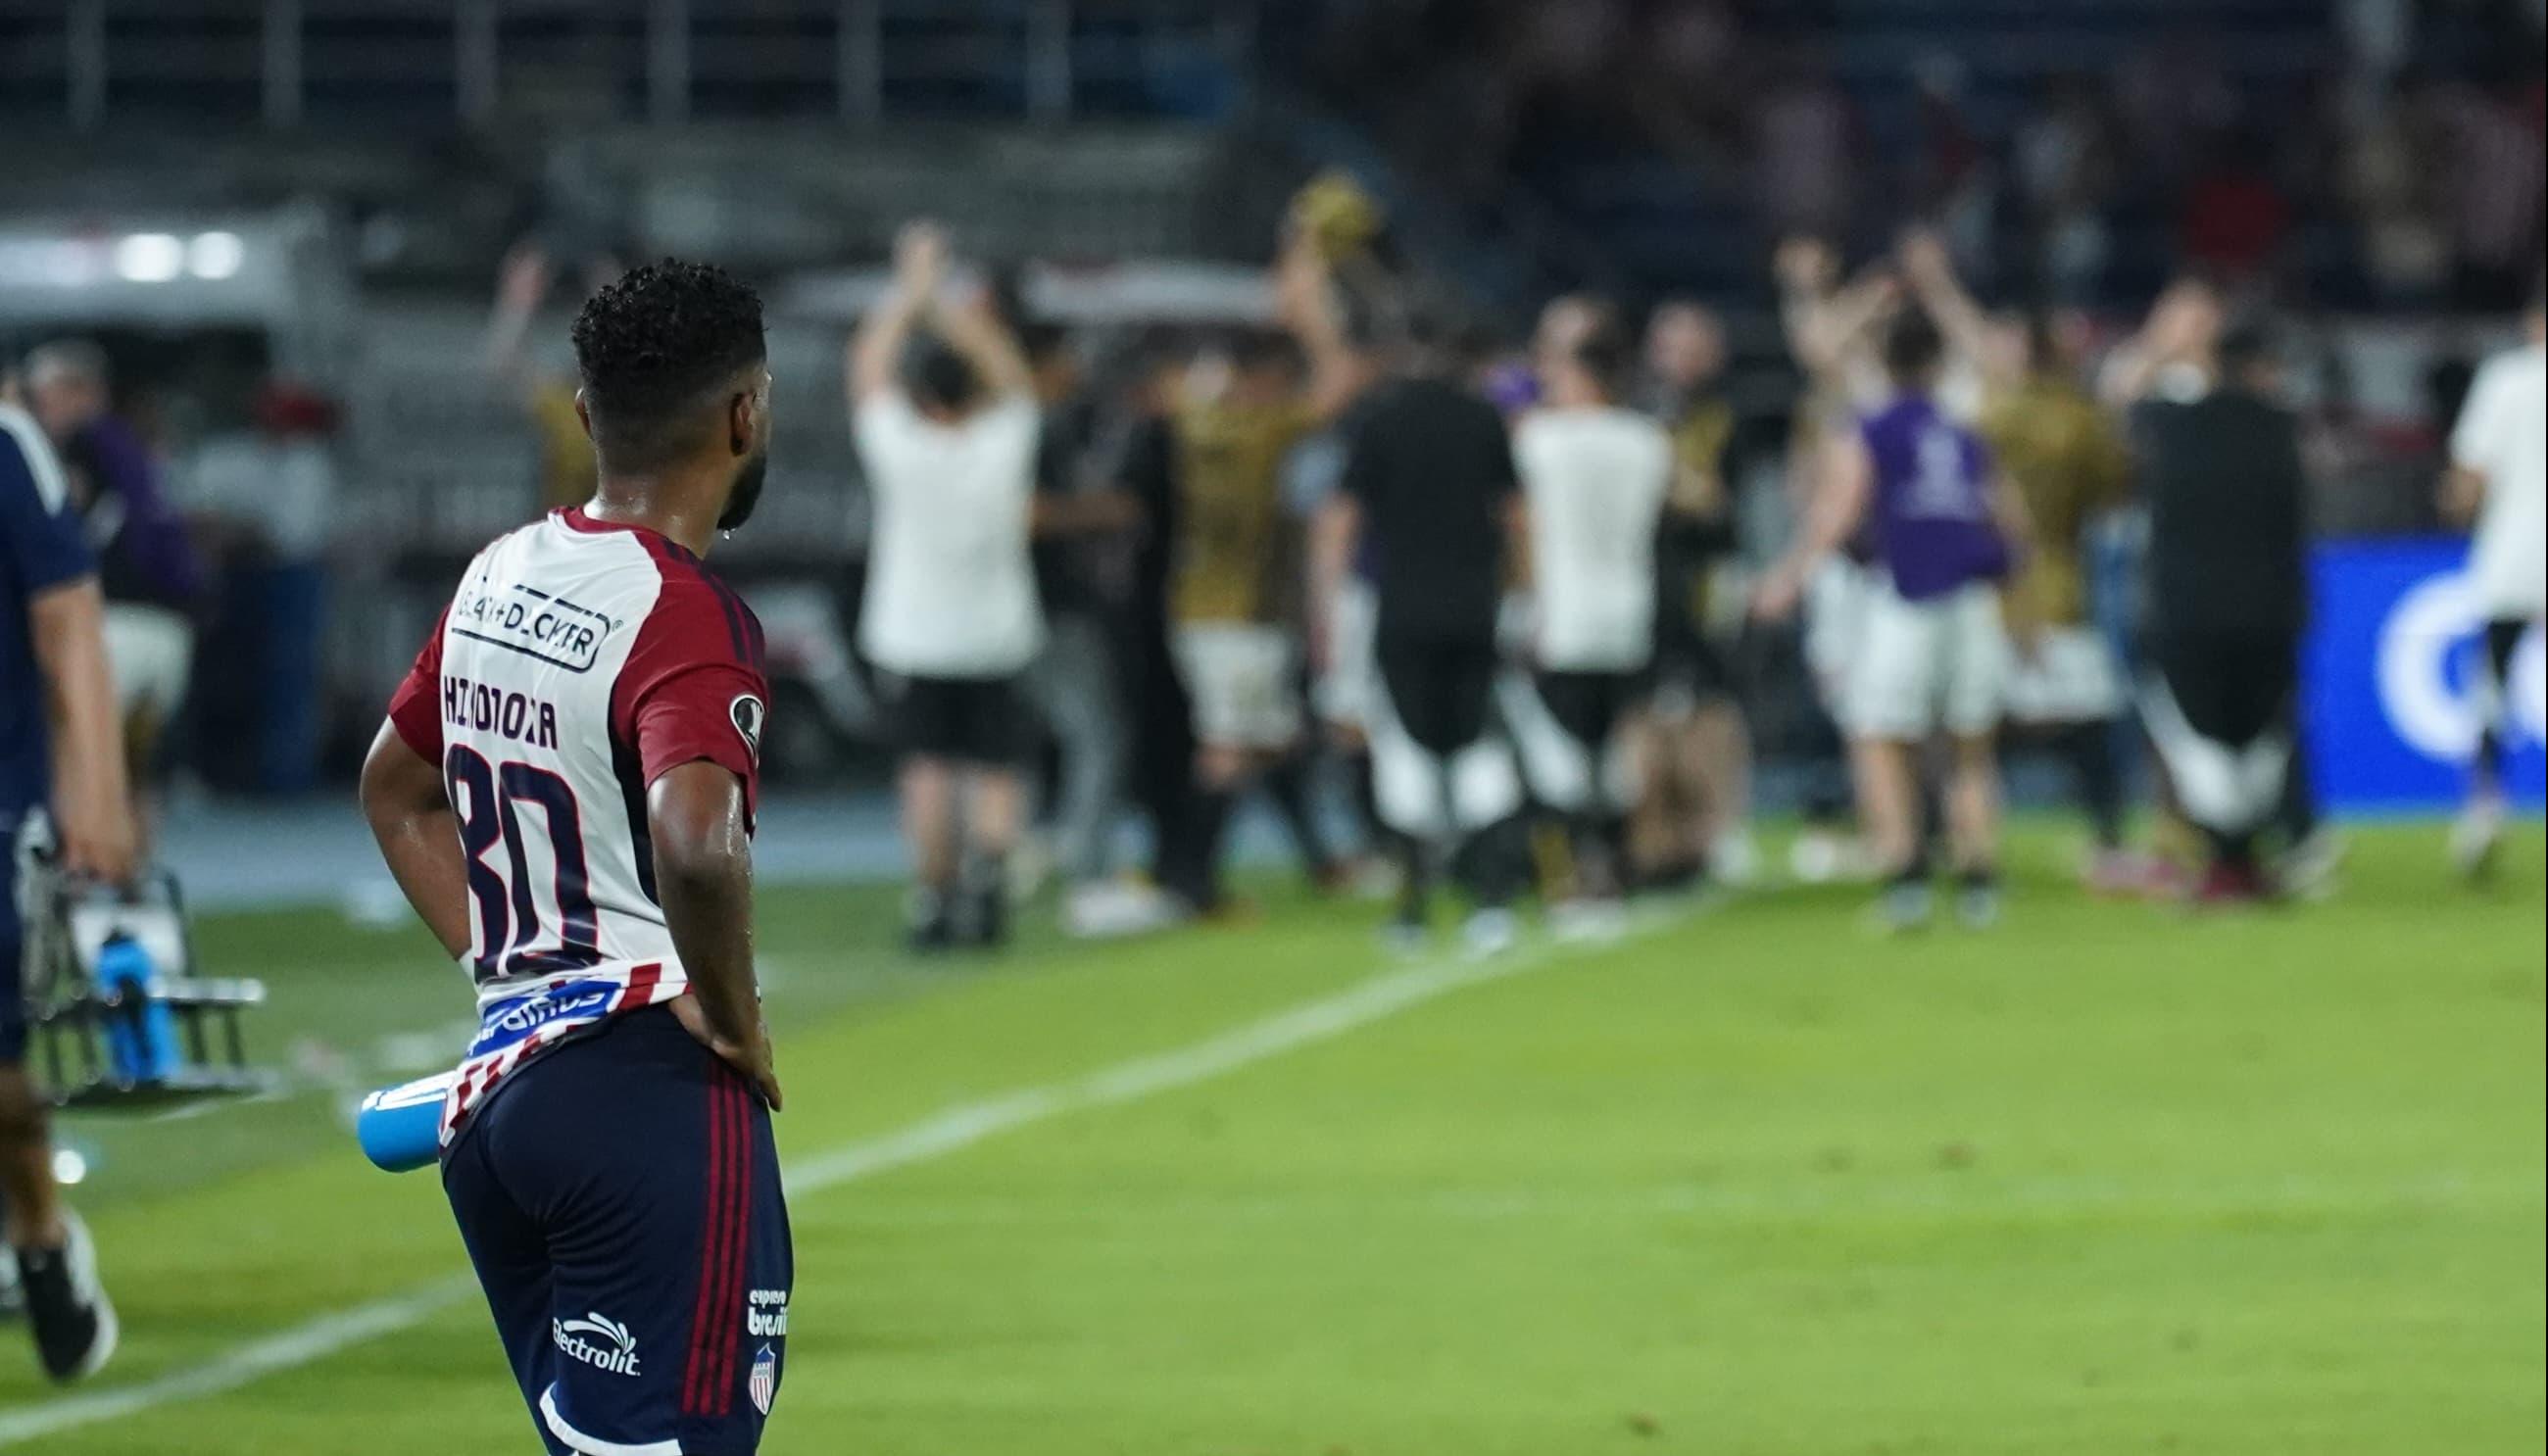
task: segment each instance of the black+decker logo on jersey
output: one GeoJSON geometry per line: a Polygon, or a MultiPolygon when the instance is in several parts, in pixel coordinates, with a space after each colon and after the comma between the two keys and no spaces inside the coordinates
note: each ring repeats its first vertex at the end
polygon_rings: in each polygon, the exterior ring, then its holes
{"type": "Polygon", "coordinates": [[[451,630],[455,635],[517,652],[580,674],[595,667],[600,647],[615,625],[608,616],[521,583],[493,586],[470,585],[455,598],[451,611],[451,630]]]}

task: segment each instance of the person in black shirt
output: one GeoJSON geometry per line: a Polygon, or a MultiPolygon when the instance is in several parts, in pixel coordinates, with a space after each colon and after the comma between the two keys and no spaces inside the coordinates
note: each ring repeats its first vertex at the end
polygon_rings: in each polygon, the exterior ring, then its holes
{"type": "Polygon", "coordinates": [[[1492,728],[1490,707],[1499,665],[1497,626],[1518,492],[1505,423],[1493,406],[1460,385],[1432,318],[1410,314],[1395,350],[1397,368],[1346,415],[1342,429],[1346,452],[1340,491],[1320,509],[1312,553],[1316,653],[1323,667],[1331,645],[1333,608],[1356,555],[1368,548],[1375,601],[1374,655],[1380,680],[1370,722],[1376,796],[1383,821],[1405,837],[1405,876],[1398,926],[1403,935],[1422,934],[1435,868],[1448,860],[1476,900],[1466,933],[1473,949],[1489,953],[1511,944],[1516,930],[1508,905],[1519,878],[1510,827],[1521,804],[1520,780],[1509,745],[1492,728]]]}
{"type": "Polygon", "coordinates": [[[2147,654],[2154,671],[2144,689],[2144,716],[2180,805],[2205,836],[2212,858],[2198,894],[2209,902],[2262,899],[2271,889],[2257,858],[2257,836],[2279,810],[2293,754],[2292,720],[2300,639],[2306,620],[2305,482],[2297,420],[2273,399],[2276,382],[2269,334],[2253,323],[2233,326],[2207,352],[2212,389],[2142,402],[2134,410],[2134,436],[2150,512],[2147,654]]]}

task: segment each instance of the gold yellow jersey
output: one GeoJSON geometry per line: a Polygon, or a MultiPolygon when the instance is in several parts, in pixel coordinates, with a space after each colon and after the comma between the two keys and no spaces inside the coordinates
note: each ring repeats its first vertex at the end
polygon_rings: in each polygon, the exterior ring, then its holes
{"type": "Polygon", "coordinates": [[[2130,484],[2128,449],[2109,417],[2084,391],[2063,377],[2037,376],[1991,401],[1979,424],[2000,468],[2020,495],[2031,520],[2034,540],[2025,567],[2007,591],[2011,620],[2038,626],[2076,625],[2087,617],[2081,537],[2094,517],[2124,500],[2130,484]]]}
{"type": "Polygon", "coordinates": [[[1176,414],[1178,509],[1171,595],[1172,616],[1178,623],[1267,623],[1281,620],[1294,553],[1283,509],[1283,466],[1291,451],[1317,424],[1312,412],[1300,403],[1248,404],[1226,400],[1185,405],[1176,414]]]}

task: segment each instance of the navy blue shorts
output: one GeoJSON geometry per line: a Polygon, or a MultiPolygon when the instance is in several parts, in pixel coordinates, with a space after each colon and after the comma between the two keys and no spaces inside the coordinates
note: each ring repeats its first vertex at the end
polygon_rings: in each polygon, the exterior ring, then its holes
{"type": "Polygon", "coordinates": [[[783,1371],[793,1255],[769,1112],[745,1080],[696,1042],[664,1007],[629,1013],[516,1071],[475,1115],[443,1159],[443,1183],[521,1390],[550,1456],[745,1456],[756,1451],[783,1371]]]}

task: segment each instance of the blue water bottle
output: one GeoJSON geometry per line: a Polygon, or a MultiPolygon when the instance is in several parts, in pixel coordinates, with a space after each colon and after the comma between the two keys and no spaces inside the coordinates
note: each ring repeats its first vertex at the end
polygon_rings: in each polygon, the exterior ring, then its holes
{"type": "Polygon", "coordinates": [[[173,1017],[167,1006],[150,993],[156,970],[145,948],[121,930],[107,936],[98,953],[95,975],[100,994],[113,1004],[104,1022],[111,1067],[116,1080],[128,1087],[162,1081],[177,1067],[180,1057],[173,1017]]]}
{"type": "Polygon", "coordinates": [[[432,1165],[439,1156],[440,1121],[446,1095],[457,1079],[457,1072],[446,1072],[396,1087],[376,1091],[364,1097],[356,1116],[356,1137],[367,1158],[384,1171],[405,1172],[432,1165]]]}

